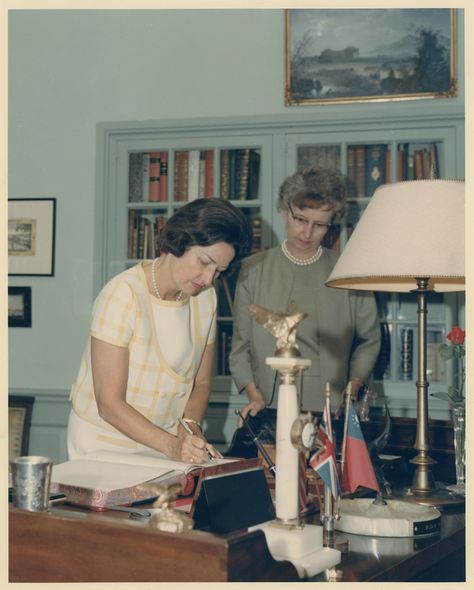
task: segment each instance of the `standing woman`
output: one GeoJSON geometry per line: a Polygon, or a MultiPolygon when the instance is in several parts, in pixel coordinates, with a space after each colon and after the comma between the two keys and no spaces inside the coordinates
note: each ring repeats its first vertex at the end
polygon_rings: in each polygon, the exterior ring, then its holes
{"type": "Polygon", "coordinates": [[[294,301],[298,309],[309,314],[298,326],[297,341],[302,357],[312,359],[311,367],[303,371],[302,410],[322,411],[324,402],[326,382],[330,383],[333,389],[342,391],[350,380],[356,392],[372,372],[380,348],[380,331],[374,295],[370,293],[332,289],[324,285],[337,260],[337,253],[323,247],[322,243],[330,227],[342,219],[346,205],[346,184],[340,172],[325,169],[309,168],[289,176],[281,185],[277,207],[285,222],[286,238],[281,245],[254,255],[243,262],[237,285],[234,307],[234,329],[230,365],[231,373],[239,391],[245,391],[249,400],[242,412],[244,418],[248,414],[254,416],[266,406],[276,407],[277,374],[265,363],[266,357],[275,355],[275,339],[251,318],[247,307],[252,303],[279,312],[286,312],[290,303],[294,301]]]}
{"type": "Polygon", "coordinates": [[[206,411],[211,390],[216,324],[216,295],[212,282],[222,273],[230,269],[230,265],[249,253],[252,232],[244,214],[229,203],[215,198],[194,200],[180,208],[167,222],[159,237],[159,259],[143,261],[114,277],[100,292],[94,304],[89,337],[76,381],[71,390],[72,407],[68,427],[68,452],[70,460],[98,450],[137,453],[152,449],[160,452],[175,460],[200,463],[207,460],[206,447],[213,456],[221,456],[204,438],[199,424],[206,411]],[[182,417],[194,433],[189,435],[177,421],[182,417]]]}

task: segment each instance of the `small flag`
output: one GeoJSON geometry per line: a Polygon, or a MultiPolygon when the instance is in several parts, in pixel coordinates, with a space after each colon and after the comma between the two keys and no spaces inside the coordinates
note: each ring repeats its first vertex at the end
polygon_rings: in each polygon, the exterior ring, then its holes
{"type": "Polygon", "coordinates": [[[342,486],[344,490],[353,493],[360,486],[379,491],[379,487],[373,467],[356,412],[351,400],[348,404],[347,431],[345,445],[345,449],[342,478],[342,486]]]}
{"type": "Polygon", "coordinates": [[[320,427],[318,436],[323,446],[323,451],[318,451],[311,457],[309,462],[311,466],[321,478],[324,482],[325,486],[330,489],[333,496],[336,500],[340,495],[340,486],[337,471],[335,450],[333,443],[329,438],[324,429],[320,427]]]}

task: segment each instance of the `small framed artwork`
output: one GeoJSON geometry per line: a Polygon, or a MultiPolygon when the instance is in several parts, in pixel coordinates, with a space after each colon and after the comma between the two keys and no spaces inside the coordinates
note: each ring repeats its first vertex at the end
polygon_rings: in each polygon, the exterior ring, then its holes
{"type": "Polygon", "coordinates": [[[8,275],[49,276],[54,276],[55,245],[56,198],[42,198],[38,199],[8,199],[8,275]]]}
{"type": "Polygon", "coordinates": [[[31,310],[31,287],[8,287],[8,327],[31,327],[32,323],[31,310]]]}
{"type": "Polygon", "coordinates": [[[285,9],[286,80],[285,95],[285,106],[432,98],[455,97],[457,89],[456,68],[456,9],[393,9],[285,9]]]}

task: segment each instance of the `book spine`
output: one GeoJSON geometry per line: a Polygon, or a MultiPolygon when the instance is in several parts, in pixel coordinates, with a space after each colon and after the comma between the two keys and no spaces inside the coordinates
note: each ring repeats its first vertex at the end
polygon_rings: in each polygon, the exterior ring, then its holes
{"type": "Polygon", "coordinates": [[[387,146],[384,144],[375,144],[365,146],[365,190],[368,197],[372,196],[376,189],[385,182],[386,167],[386,156],[387,146]]]}
{"type": "Polygon", "coordinates": [[[160,185],[160,152],[151,152],[149,158],[149,187],[148,200],[151,202],[155,202],[159,201],[160,185]]]}
{"type": "Polygon", "coordinates": [[[247,147],[243,149],[238,151],[237,164],[237,197],[239,200],[243,200],[247,199],[248,188],[249,174],[249,163],[250,151],[247,147]]]}
{"type": "Polygon", "coordinates": [[[186,201],[188,197],[188,167],[189,151],[180,151],[175,153],[175,177],[174,200],[177,201],[186,201]]]}
{"type": "Polygon", "coordinates": [[[423,150],[421,149],[416,149],[414,155],[414,161],[415,179],[418,180],[424,179],[423,156],[423,150]]]}
{"type": "Polygon", "coordinates": [[[238,190],[237,187],[237,160],[238,150],[232,148],[229,152],[229,199],[233,200],[236,199],[238,190]]]}
{"type": "Polygon", "coordinates": [[[138,228],[137,251],[137,259],[144,259],[145,245],[145,235],[146,219],[142,215],[138,222],[138,228]]]}
{"type": "Polygon", "coordinates": [[[440,177],[438,156],[437,147],[435,143],[431,143],[429,153],[429,179],[437,179],[440,177]]]}
{"type": "Polygon", "coordinates": [[[403,145],[399,145],[397,152],[397,181],[402,181],[406,179],[406,153],[403,145]]]}
{"type": "Polygon", "coordinates": [[[360,145],[356,146],[355,163],[355,173],[356,195],[358,197],[366,197],[366,158],[365,153],[366,145],[360,145]]]}
{"type": "Polygon", "coordinates": [[[160,182],[159,201],[164,202],[168,200],[168,151],[160,151],[160,182]]]}
{"type": "Polygon", "coordinates": [[[205,151],[205,178],[204,197],[214,197],[214,150],[210,149],[205,151]]]}
{"type": "Polygon", "coordinates": [[[248,186],[247,199],[258,199],[259,195],[260,171],[260,152],[254,149],[251,149],[249,155],[249,165],[248,182],[248,186]]]}
{"type": "Polygon", "coordinates": [[[206,167],[205,158],[205,150],[200,150],[199,167],[199,187],[198,194],[199,198],[203,198],[205,195],[205,165],[206,167]]]}
{"type": "Polygon", "coordinates": [[[356,179],[356,146],[350,145],[347,149],[347,168],[348,190],[349,196],[353,198],[357,196],[356,179]]]}
{"type": "Polygon", "coordinates": [[[383,182],[386,184],[391,183],[392,173],[391,167],[392,165],[392,154],[391,150],[386,148],[385,155],[385,177],[383,182]]]}
{"type": "Polygon", "coordinates": [[[144,152],[142,160],[142,189],[143,201],[147,201],[149,193],[149,174],[150,158],[150,154],[144,152]]]}
{"type": "Polygon", "coordinates": [[[142,153],[130,153],[129,158],[129,202],[139,202],[143,201],[143,188],[142,177],[143,155],[142,153]]]}
{"type": "Polygon", "coordinates": [[[408,180],[412,180],[416,179],[415,164],[415,155],[413,154],[408,154],[407,158],[406,175],[406,179],[408,180]]]}
{"type": "Polygon", "coordinates": [[[128,219],[128,258],[132,259],[136,258],[136,212],[130,209],[128,219]]]}
{"type": "Polygon", "coordinates": [[[229,199],[229,149],[223,149],[220,153],[220,197],[223,199],[229,199]]]}
{"type": "Polygon", "coordinates": [[[430,155],[428,150],[424,148],[421,152],[422,153],[423,179],[429,179],[430,177],[430,155]]]}
{"type": "Polygon", "coordinates": [[[188,167],[187,165],[187,199],[182,200],[189,200],[189,201],[197,199],[199,194],[199,174],[200,150],[191,150],[187,152],[188,167]]]}

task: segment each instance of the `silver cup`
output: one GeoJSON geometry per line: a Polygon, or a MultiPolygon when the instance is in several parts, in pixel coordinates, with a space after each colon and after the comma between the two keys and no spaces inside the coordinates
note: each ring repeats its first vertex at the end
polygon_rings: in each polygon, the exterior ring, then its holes
{"type": "Polygon", "coordinates": [[[13,505],[18,508],[33,511],[45,511],[48,509],[51,475],[53,462],[51,458],[40,456],[20,456],[10,461],[12,479],[13,505]]]}

